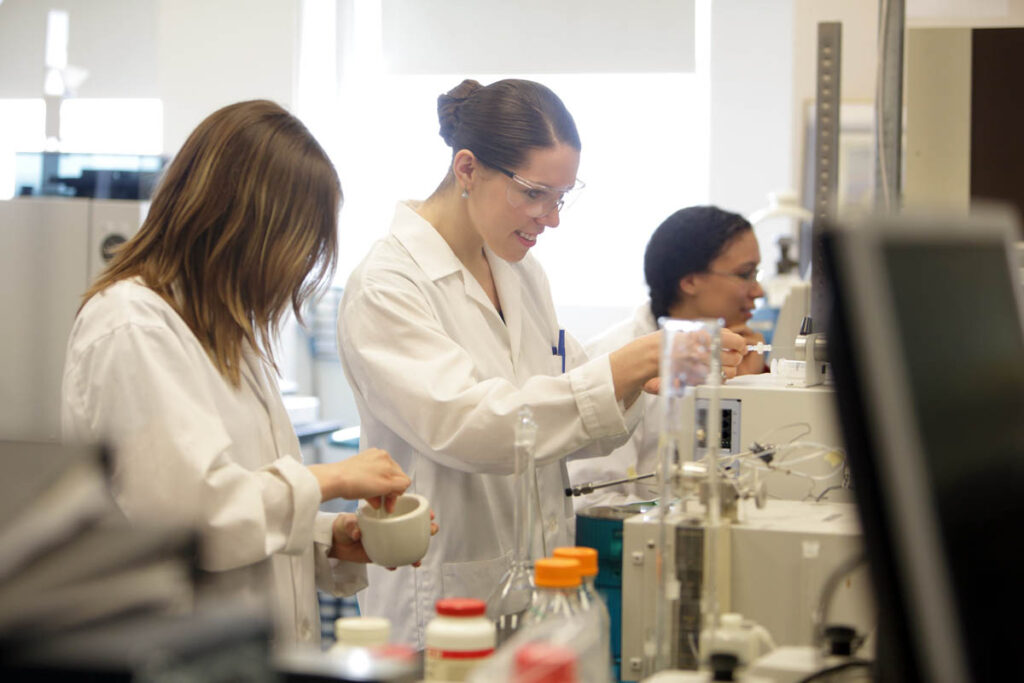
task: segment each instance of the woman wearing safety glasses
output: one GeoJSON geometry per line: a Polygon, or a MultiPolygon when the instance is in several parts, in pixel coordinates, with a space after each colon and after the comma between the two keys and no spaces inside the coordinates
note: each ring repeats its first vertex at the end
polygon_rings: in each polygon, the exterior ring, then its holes
{"type": "MultiPolygon", "coordinates": [[[[645,249],[644,270],[651,298],[638,308],[632,316],[586,344],[587,353],[598,355],[657,329],[657,320],[664,316],[681,319],[720,318],[750,346],[765,340],[748,326],[756,300],[765,295],[756,277],[761,258],[758,243],[750,223],[743,216],[712,206],[694,206],[675,211],[654,231],[645,249]]],[[[633,473],[646,474],[655,470],[661,423],[654,396],[645,396],[639,401],[645,404],[644,416],[628,442],[606,457],[572,462],[567,466],[574,486],[625,478],[633,473]]],[[[594,505],[625,504],[656,497],[658,486],[654,479],[600,489],[597,493],[574,498],[577,509],[594,505]]],[[[753,349],[746,353],[736,369],[738,374],[757,374],[765,371],[764,356],[753,349]]]]}
{"type": "MultiPolygon", "coordinates": [[[[410,490],[428,497],[442,525],[419,569],[371,572],[369,589],[359,595],[362,614],[390,617],[395,638],[422,648],[424,624],[433,616],[435,600],[443,596],[486,598],[508,568],[513,542],[513,431],[518,410],[529,404],[538,426],[536,441],[537,486],[540,504],[534,534],[535,554],[571,543],[572,507],[563,492],[568,481],[564,458],[603,455],[625,441],[638,420],[636,400],[647,382],[658,375],[659,335],[646,335],[593,360],[558,324],[545,273],[529,253],[546,229],[559,226],[562,213],[582,186],[576,177],[581,145],[573,119],[554,92],[533,81],[501,80],[485,87],[468,79],[437,100],[441,135],[454,154],[440,186],[424,201],[399,203],[387,238],[377,243],[350,277],[340,305],[338,327],[340,356],[360,412],[363,444],[386,449],[413,479],[410,490]]],[[[723,361],[732,376],[744,342],[738,335],[728,335],[723,361]]]]}

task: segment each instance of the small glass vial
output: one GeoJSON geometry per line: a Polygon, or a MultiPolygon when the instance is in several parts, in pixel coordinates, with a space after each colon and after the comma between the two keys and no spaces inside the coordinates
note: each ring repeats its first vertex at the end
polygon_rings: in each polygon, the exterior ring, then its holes
{"type": "Polygon", "coordinates": [[[335,643],[329,652],[343,652],[352,647],[370,647],[387,645],[390,635],[390,622],[387,618],[375,617],[342,617],[335,620],[335,643]]]}
{"type": "Polygon", "coordinates": [[[432,683],[436,681],[454,682],[465,681],[470,671],[494,652],[496,641],[495,624],[485,616],[486,603],[481,600],[466,598],[444,598],[437,601],[435,605],[437,616],[428,623],[425,632],[425,679],[432,683]]]}

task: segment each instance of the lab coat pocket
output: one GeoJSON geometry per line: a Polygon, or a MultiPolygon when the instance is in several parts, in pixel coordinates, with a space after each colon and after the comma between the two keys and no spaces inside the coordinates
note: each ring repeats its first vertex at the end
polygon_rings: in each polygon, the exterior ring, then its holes
{"type": "Polygon", "coordinates": [[[511,563],[511,554],[506,554],[496,558],[474,561],[454,563],[446,563],[442,565],[442,589],[444,597],[465,597],[486,600],[501,580],[511,563]]]}

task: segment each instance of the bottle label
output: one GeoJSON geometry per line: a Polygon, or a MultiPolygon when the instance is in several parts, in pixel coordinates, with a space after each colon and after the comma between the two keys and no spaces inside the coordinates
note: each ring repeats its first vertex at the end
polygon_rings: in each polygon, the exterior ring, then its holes
{"type": "Polygon", "coordinates": [[[464,681],[472,670],[482,661],[486,659],[495,651],[492,649],[469,651],[444,650],[433,648],[427,648],[425,654],[425,678],[430,681],[464,681]]]}

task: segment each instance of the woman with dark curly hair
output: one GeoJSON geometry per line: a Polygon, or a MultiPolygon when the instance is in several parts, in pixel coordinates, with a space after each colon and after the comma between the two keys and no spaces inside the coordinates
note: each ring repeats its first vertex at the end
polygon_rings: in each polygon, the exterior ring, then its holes
{"type": "MultiPolygon", "coordinates": [[[[662,317],[684,319],[723,318],[727,327],[743,337],[745,345],[763,341],[763,337],[747,326],[757,298],[765,295],[757,279],[760,254],[758,243],[750,223],[740,215],[712,206],[694,206],[675,211],[654,231],[645,250],[644,271],[651,299],[637,309],[633,317],[612,328],[587,344],[587,352],[598,355],[657,329],[657,320],[662,317]]],[[[571,462],[568,468],[573,485],[625,478],[631,473],[642,474],[655,471],[660,424],[654,404],[657,397],[644,397],[644,416],[628,442],[606,457],[571,462]]],[[[652,479],[602,489],[599,493],[575,499],[579,507],[634,502],[653,498],[658,493],[652,479]]],[[[762,373],[765,367],[763,354],[746,352],[736,369],[738,374],[762,373]]]]}

